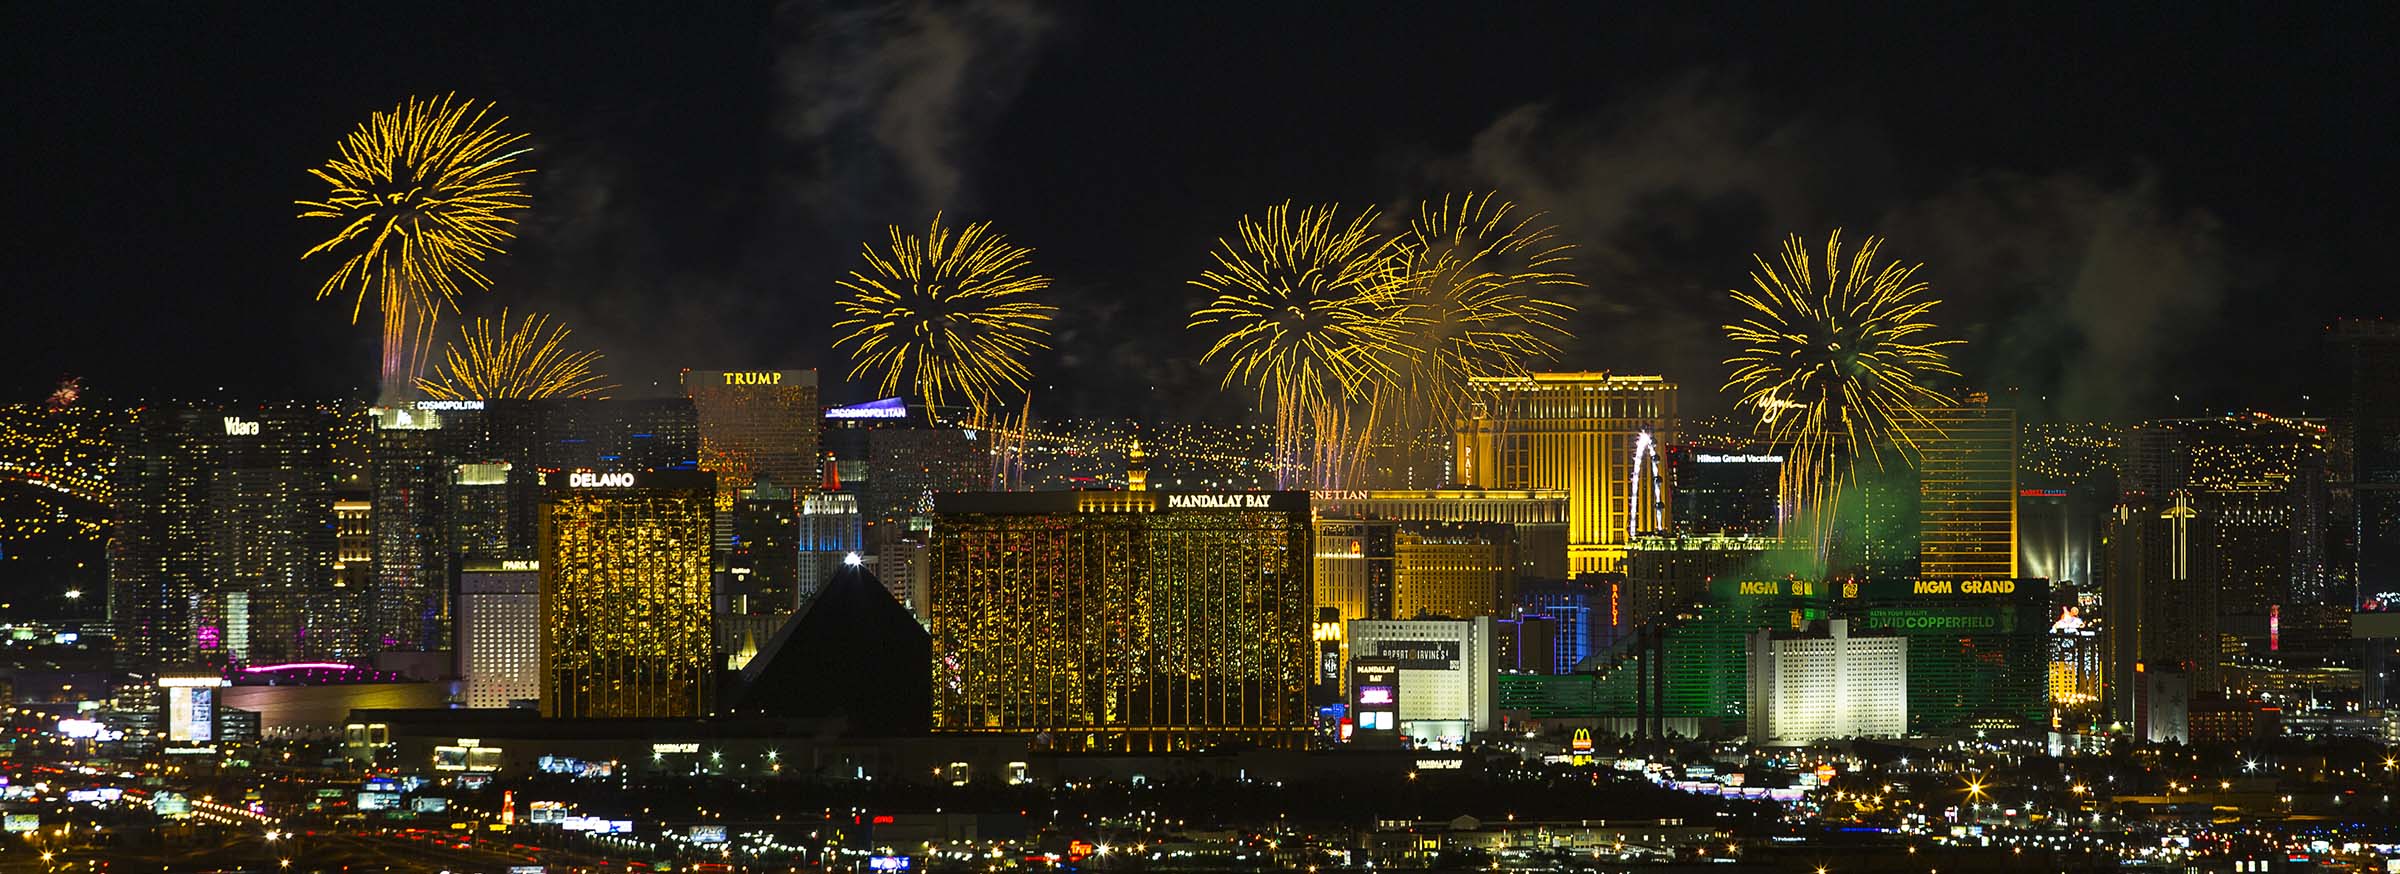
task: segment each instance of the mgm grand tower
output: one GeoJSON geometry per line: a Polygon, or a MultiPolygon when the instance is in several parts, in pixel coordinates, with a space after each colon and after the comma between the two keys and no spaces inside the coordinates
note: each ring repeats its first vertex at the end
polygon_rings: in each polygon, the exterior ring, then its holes
{"type": "Polygon", "coordinates": [[[947,493],[935,497],[931,553],[932,725],[937,732],[1029,734],[1056,750],[1159,752],[1224,748],[1302,748],[1309,734],[1308,686],[1312,679],[1312,528],[1305,492],[1192,493],[1088,492],[947,493]]]}

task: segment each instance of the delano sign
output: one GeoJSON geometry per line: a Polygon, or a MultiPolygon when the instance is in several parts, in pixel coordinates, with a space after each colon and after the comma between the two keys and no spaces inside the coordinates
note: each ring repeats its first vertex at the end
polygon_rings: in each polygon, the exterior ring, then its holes
{"type": "Polygon", "coordinates": [[[1166,496],[1167,508],[1172,509],[1269,509],[1272,494],[1171,494],[1166,496]]]}
{"type": "Polygon", "coordinates": [[[567,483],[570,488],[623,488],[635,486],[635,474],[624,472],[612,473],[575,472],[569,474],[567,483]]]}

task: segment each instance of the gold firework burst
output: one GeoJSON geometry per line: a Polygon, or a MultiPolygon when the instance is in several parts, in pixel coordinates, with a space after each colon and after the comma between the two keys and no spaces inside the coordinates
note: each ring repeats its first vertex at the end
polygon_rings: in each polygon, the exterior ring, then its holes
{"type": "Polygon", "coordinates": [[[1557,341],[1572,337],[1564,324],[1575,308],[1542,293],[1585,284],[1567,269],[1572,246],[1558,240],[1544,213],[1521,209],[1491,192],[1424,202],[1399,246],[1402,276],[1398,286],[1401,303],[1415,319],[1405,343],[1407,359],[1395,368],[1400,378],[1389,384],[1378,417],[1400,431],[1447,430],[1464,414],[1469,380],[1475,377],[1520,375],[1527,359],[1549,359],[1558,355],[1557,341]]]}
{"type": "Polygon", "coordinates": [[[615,386],[606,384],[596,368],[602,356],[594,351],[573,349],[567,342],[571,333],[563,326],[552,325],[547,316],[531,314],[512,326],[505,309],[498,319],[480,318],[460,328],[459,338],[446,349],[443,361],[435,367],[437,378],[419,380],[418,387],[432,398],[458,400],[524,400],[567,397],[604,398],[615,386]]]}
{"type": "Polygon", "coordinates": [[[911,235],[892,225],[888,247],[862,246],[865,266],[838,283],[851,294],[836,305],[849,317],[834,324],[835,329],[850,329],[834,345],[847,349],[853,361],[850,378],[874,372],[884,393],[893,393],[908,385],[933,408],[958,400],[968,405],[974,422],[983,422],[1002,388],[1023,393],[1032,375],[1024,362],[1033,351],[1048,348],[1042,339],[1056,308],[1029,298],[1050,285],[1049,277],[1029,271],[1030,249],[1010,244],[985,221],[958,230],[945,229],[938,213],[925,235],[911,235]]]}
{"type": "Polygon", "coordinates": [[[330,220],[337,227],[332,235],[303,253],[303,260],[324,253],[341,261],[316,293],[319,300],[341,293],[354,294],[353,323],[371,297],[377,300],[384,322],[384,375],[386,387],[405,386],[413,378],[441,309],[452,308],[464,285],[483,289],[491,284],[478,265],[513,236],[514,212],[530,205],[524,182],[533,170],[517,165],[525,135],[501,130],[507,118],[495,115],[488,104],[446,96],[436,99],[409,98],[387,112],[377,112],[339,144],[337,156],[310,172],[330,188],[322,200],[298,200],[299,218],[330,220]]]}
{"type": "Polygon", "coordinates": [[[1926,338],[1937,327],[1926,319],[1938,301],[1923,296],[1930,286],[1913,278],[1920,265],[1876,264],[1881,240],[1870,236],[1845,263],[1838,229],[1826,241],[1823,275],[1815,274],[1807,246],[1797,234],[1787,238],[1778,263],[1755,255],[1754,292],[1731,292],[1749,316],[1722,329],[1739,351],[1724,362],[1735,367],[1724,388],[1739,393],[1737,405],[1755,414],[1757,433],[1786,451],[1786,489],[1817,536],[1861,459],[1880,467],[1887,452],[1907,456],[1916,450],[1909,432],[1930,424],[1921,410],[1951,404],[1950,398],[1923,383],[1932,376],[1956,376],[1943,349],[1964,341],[1926,338]]]}
{"type": "Polygon", "coordinates": [[[1308,470],[1313,487],[1334,488],[1354,460],[1348,406],[1394,375],[1391,362],[1401,360],[1415,319],[1400,306],[1394,290],[1399,274],[1393,241],[1371,231],[1376,213],[1370,208],[1344,224],[1336,219],[1340,208],[1332,203],[1295,209],[1288,202],[1268,208],[1263,221],[1244,216],[1233,239],[1221,239],[1212,256],[1218,266],[1190,283],[1214,296],[1192,315],[1187,328],[1218,331],[1202,362],[1221,362],[1226,369],[1223,385],[1253,385],[1275,413],[1278,475],[1287,479],[1295,469],[1308,470]]]}

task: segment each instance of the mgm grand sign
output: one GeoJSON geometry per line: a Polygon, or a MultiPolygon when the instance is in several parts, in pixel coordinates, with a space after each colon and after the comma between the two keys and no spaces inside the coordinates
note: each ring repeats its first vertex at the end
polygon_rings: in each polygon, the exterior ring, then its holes
{"type": "Polygon", "coordinates": [[[1957,581],[1947,580],[1921,580],[1915,581],[1912,593],[1916,595],[2005,595],[2016,594],[2018,581],[2011,579],[1957,581]]]}

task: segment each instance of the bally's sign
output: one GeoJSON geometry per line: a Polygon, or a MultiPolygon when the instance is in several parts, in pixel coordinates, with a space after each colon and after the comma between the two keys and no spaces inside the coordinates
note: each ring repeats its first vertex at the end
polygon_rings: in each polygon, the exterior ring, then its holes
{"type": "Polygon", "coordinates": [[[1166,496],[1166,504],[1169,509],[1270,509],[1272,494],[1263,493],[1233,494],[1170,494],[1166,496]]]}
{"type": "Polygon", "coordinates": [[[607,473],[585,472],[575,472],[568,474],[567,485],[571,488],[620,488],[633,487],[635,483],[635,474],[627,472],[607,473]]]}

